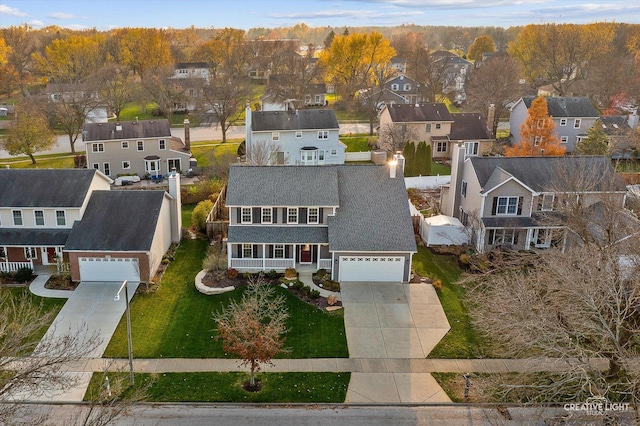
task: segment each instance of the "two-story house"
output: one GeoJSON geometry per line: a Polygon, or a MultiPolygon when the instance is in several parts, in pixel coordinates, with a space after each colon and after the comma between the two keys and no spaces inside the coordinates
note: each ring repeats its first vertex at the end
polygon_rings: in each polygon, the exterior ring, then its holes
{"type": "Polygon", "coordinates": [[[169,193],[162,191],[111,191],[112,180],[99,171],[91,169],[54,169],[42,170],[20,169],[0,169],[0,271],[10,272],[20,269],[68,263],[72,281],[120,281],[125,279],[147,282],[152,278],[169,246],[181,240],[181,215],[179,174],[169,178],[169,193]]]}
{"type": "Polygon", "coordinates": [[[113,177],[120,175],[137,175],[141,177],[153,177],[166,175],[171,172],[174,168],[179,171],[189,169],[191,154],[189,145],[178,138],[172,137],[168,119],[122,122],[98,123],[86,123],[83,127],[83,139],[85,146],[88,168],[99,170],[108,176],[113,177]]]}
{"type": "Polygon", "coordinates": [[[336,281],[373,281],[406,282],[410,276],[412,253],[416,253],[416,248],[404,181],[399,166],[347,165],[314,167],[294,166],[237,166],[231,166],[226,201],[230,218],[227,249],[229,267],[242,271],[265,271],[304,267],[327,270],[336,281]]]}
{"type": "Polygon", "coordinates": [[[174,71],[172,78],[177,79],[193,78],[204,79],[208,84],[210,76],[210,69],[209,65],[205,62],[182,62],[175,64],[174,71]]]}
{"type": "MultiPolygon", "coordinates": [[[[554,133],[565,147],[567,153],[572,153],[575,149],[576,143],[587,137],[587,132],[599,117],[599,115],[587,97],[546,97],[548,113],[551,116],[556,127],[554,133]]],[[[525,121],[528,115],[528,110],[535,97],[530,96],[520,98],[512,107],[510,115],[510,129],[512,144],[517,144],[521,141],[520,127],[525,121]]]]}
{"type": "Polygon", "coordinates": [[[339,126],[333,110],[315,109],[284,111],[252,111],[247,106],[246,115],[246,152],[248,161],[257,164],[319,165],[344,164],[346,146],[339,141],[339,126]]]}
{"type": "Polygon", "coordinates": [[[472,241],[478,251],[483,252],[499,247],[529,250],[553,247],[564,248],[568,229],[562,215],[557,213],[566,205],[579,204],[585,209],[604,200],[623,208],[626,191],[624,184],[616,177],[608,158],[571,156],[567,157],[465,157],[465,146],[459,146],[453,151],[451,183],[442,188],[441,205],[443,214],[457,218],[472,231],[472,241]],[[579,177],[585,170],[600,178],[586,189],[566,188],[568,176],[579,177]]]}
{"type": "Polygon", "coordinates": [[[403,103],[412,104],[428,102],[427,98],[421,91],[422,85],[416,80],[409,77],[404,74],[400,74],[385,81],[382,87],[375,87],[362,92],[359,96],[363,97],[366,103],[372,101],[379,105],[380,109],[385,104],[403,103]]]}
{"type": "Polygon", "coordinates": [[[422,103],[418,104],[391,104],[384,106],[380,114],[380,129],[381,137],[384,137],[384,133],[390,128],[401,127],[407,130],[406,134],[410,135],[413,141],[424,141],[428,144],[431,144],[432,153],[434,158],[450,156],[449,145],[449,135],[451,132],[451,127],[454,121],[452,115],[448,110],[444,103],[422,103]]]}
{"type": "Polygon", "coordinates": [[[466,156],[477,156],[486,154],[490,149],[495,140],[486,122],[480,113],[472,112],[467,113],[455,113],[451,114],[453,121],[449,137],[450,147],[454,147],[461,144],[465,147],[465,152],[466,156]]]}

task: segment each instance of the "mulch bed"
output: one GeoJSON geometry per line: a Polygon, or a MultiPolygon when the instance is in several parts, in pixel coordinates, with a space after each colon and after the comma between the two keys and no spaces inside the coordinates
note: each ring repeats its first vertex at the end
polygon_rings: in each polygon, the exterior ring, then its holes
{"type": "Polygon", "coordinates": [[[59,275],[52,275],[45,284],[45,289],[62,290],[75,290],[79,283],[71,281],[70,276],[66,275],[67,276],[59,275]]]}

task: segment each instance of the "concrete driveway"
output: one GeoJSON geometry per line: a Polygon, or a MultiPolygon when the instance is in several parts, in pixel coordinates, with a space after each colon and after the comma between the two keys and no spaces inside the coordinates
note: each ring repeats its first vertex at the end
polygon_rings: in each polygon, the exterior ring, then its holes
{"type": "MultiPolygon", "coordinates": [[[[101,343],[92,351],[86,354],[86,358],[101,358],[116,328],[126,309],[126,304],[123,290],[120,295],[120,300],[115,302],[114,298],[122,282],[82,282],[73,292],[42,339],[40,344],[48,339],[56,340],[65,335],[82,335],[87,336],[98,335],[101,343]]],[[[65,401],[81,401],[83,397],[91,377],[91,373],[84,372],[68,373],[76,376],[77,386],[65,392],[58,392],[38,398],[23,396],[25,400],[65,401]]],[[[135,282],[128,283],[129,299],[134,295],[139,283],[135,282]]]]}
{"type": "Polygon", "coordinates": [[[342,301],[345,311],[345,326],[350,358],[381,358],[381,371],[377,373],[352,373],[347,395],[346,402],[408,403],[437,402],[451,402],[430,374],[420,371],[414,371],[410,373],[393,371],[394,360],[425,358],[450,329],[448,321],[433,286],[426,284],[375,283],[359,282],[343,282],[341,286],[342,301]]]}

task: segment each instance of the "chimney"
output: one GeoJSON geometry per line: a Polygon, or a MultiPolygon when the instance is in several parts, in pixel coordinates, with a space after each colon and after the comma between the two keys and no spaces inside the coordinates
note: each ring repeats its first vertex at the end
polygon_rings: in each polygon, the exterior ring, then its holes
{"type": "Polygon", "coordinates": [[[169,193],[173,199],[171,202],[170,214],[171,218],[171,239],[173,243],[179,243],[182,235],[182,225],[181,202],[181,197],[180,174],[176,172],[176,168],[173,168],[168,179],[169,183],[169,193]]]}
{"type": "Polygon", "coordinates": [[[188,119],[184,119],[183,123],[184,125],[184,133],[185,141],[184,139],[185,149],[190,152],[190,123],[188,119]]]}
{"type": "Polygon", "coordinates": [[[393,159],[397,161],[397,165],[404,175],[405,163],[405,159],[400,150],[397,153],[393,155],[393,159]]]}
{"type": "Polygon", "coordinates": [[[250,103],[248,102],[246,103],[245,114],[245,153],[249,154],[251,142],[252,117],[252,113],[250,103]]]}
{"type": "Polygon", "coordinates": [[[396,171],[398,163],[397,160],[394,159],[389,162],[390,170],[390,177],[391,179],[395,179],[396,177],[396,171]]]}
{"type": "Polygon", "coordinates": [[[495,109],[495,104],[490,104],[488,110],[487,121],[487,125],[490,130],[491,136],[495,138],[495,135],[493,131],[494,126],[493,128],[494,123],[496,110],[495,109]]]}
{"type": "Polygon", "coordinates": [[[637,113],[637,109],[634,109],[630,115],[629,113],[628,120],[628,124],[631,128],[632,129],[636,129],[638,126],[639,122],[639,118],[640,118],[637,113]]]}
{"type": "Polygon", "coordinates": [[[450,216],[458,217],[458,211],[460,204],[460,194],[465,156],[465,148],[464,144],[459,144],[454,147],[452,154],[451,167],[451,180],[448,193],[447,203],[440,202],[443,208],[443,214],[450,216]]]}

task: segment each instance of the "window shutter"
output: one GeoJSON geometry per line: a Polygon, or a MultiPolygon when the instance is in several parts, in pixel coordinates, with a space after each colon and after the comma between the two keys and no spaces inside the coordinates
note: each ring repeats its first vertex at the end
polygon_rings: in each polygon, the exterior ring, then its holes
{"type": "Polygon", "coordinates": [[[289,245],[285,245],[284,254],[285,252],[285,258],[289,258],[290,256],[290,247],[289,245]]]}
{"type": "Polygon", "coordinates": [[[325,210],[321,207],[319,208],[319,212],[318,219],[319,223],[323,223],[323,210],[325,210]]]}
{"type": "Polygon", "coordinates": [[[241,212],[242,208],[241,207],[237,207],[236,209],[237,215],[237,223],[241,223],[241,212]]]}
{"type": "Polygon", "coordinates": [[[257,207],[256,207],[252,209],[252,223],[261,223],[262,217],[261,212],[261,208],[257,207]]]}
{"type": "Polygon", "coordinates": [[[494,238],[495,232],[492,228],[490,231],[489,229],[488,243],[489,245],[493,245],[494,241],[494,238]]]}
{"type": "Polygon", "coordinates": [[[522,214],[522,210],[524,197],[518,197],[518,203],[517,210],[517,214],[520,215],[522,214]]]}
{"type": "Polygon", "coordinates": [[[272,210],[272,215],[273,215],[272,219],[272,223],[276,224],[277,222],[278,224],[278,220],[277,220],[279,208],[274,207],[272,210]]]}
{"type": "Polygon", "coordinates": [[[273,258],[274,248],[274,246],[273,245],[269,245],[268,248],[268,255],[267,257],[269,258],[273,258]]]}
{"type": "Polygon", "coordinates": [[[252,256],[254,258],[258,258],[258,245],[253,245],[252,256]]]}
{"type": "Polygon", "coordinates": [[[497,209],[498,197],[493,197],[493,198],[492,215],[496,215],[497,209]]]}
{"type": "Polygon", "coordinates": [[[236,251],[236,256],[237,258],[241,258],[243,257],[242,246],[241,244],[237,244],[235,245],[236,251]]]}
{"type": "Polygon", "coordinates": [[[307,208],[299,208],[299,223],[302,224],[306,224],[307,222],[307,208]]]}

